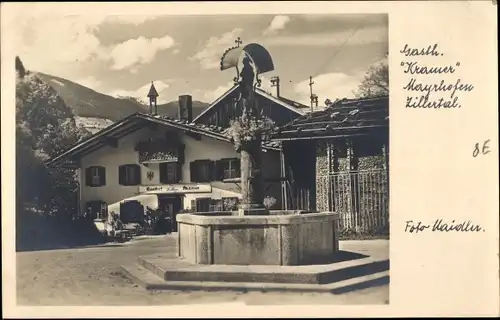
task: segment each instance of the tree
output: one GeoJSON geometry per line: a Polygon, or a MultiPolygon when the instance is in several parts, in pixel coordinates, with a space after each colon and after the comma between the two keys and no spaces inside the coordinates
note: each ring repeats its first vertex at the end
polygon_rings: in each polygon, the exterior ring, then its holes
{"type": "Polygon", "coordinates": [[[25,76],[26,72],[26,71],[23,64],[18,56],[16,56],[15,61],[15,67],[16,71],[21,79],[22,78],[25,76]]]}
{"type": "Polygon", "coordinates": [[[90,134],[87,130],[77,126],[72,112],[55,90],[43,81],[34,73],[27,72],[20,59],[16,57],[16,181],[17,197],[16,201],[18,213],[28,208],[44,212],[50,215],[70,215],[76,212],[76,199],[75,192],[77,188],[76,171],[62,168],[48,168],[44,162],[90,134]]]}
{"type": "Polygon", "coordinates": [[[357,89],[355,93],[357,98],[367,98],[381,96],[389,94],[389,74],[387,60],[376,65],[370,67],[367,72],[363,80],[357,89]]]}

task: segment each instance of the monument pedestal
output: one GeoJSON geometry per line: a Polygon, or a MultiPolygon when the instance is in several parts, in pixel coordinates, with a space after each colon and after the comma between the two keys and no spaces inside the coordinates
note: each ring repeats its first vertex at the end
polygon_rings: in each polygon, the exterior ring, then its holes
{"type": "Polygon", "coordinates": [[[239,212],[229,212],[182,214],[177,215],[179,248],[178,255],[191,263],[200,264],[248,265],[299,265],[315,263],[320,263],[329,259],[338,251],[338,231],[336,227],[337,213],[328,212],[299,214],[295,212],[281,212],[272,212],[268,215],[239,215],[239,212]]]}

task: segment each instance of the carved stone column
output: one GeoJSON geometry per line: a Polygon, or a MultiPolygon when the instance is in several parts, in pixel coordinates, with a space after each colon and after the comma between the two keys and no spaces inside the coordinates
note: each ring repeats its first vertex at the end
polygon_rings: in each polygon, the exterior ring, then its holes
{"type": "Polygon", "coordinates": [[[263,204],[264,196],[264,191],[262,171],[262,162],[261,137],[255,137],[256,140],[243,145],[240,151],[241,159],[241,187],[242,197],[239,209],[239,215],[247,215],[266,214],[267,211],[263,204]]]}

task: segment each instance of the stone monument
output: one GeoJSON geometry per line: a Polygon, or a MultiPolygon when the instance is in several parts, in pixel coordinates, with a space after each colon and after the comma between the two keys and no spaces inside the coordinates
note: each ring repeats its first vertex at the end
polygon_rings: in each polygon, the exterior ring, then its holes
{"type": "Polygon", "coordinates": [[[234,106],[242,109],[242,116],[233,122],[228,132],[241,158],[241,186],[242,198],[237,212],[202,212],[181,214],[177,216],[178,230],[178,255],[191,263],[200,264],[249,265],[301,265],[330,259],[338,249],[338,232],[336,228],[337,214],[330,212],[303,213],[291,211],[268,211],[263,204],[264,194],[262,170],[262,141],[272,129],[272,122],[262,116],[259,106],[254,96],[256,87],[260,86],[259,74],[274,70],[274,64],[268,51],[259,44],[253,43],[240,47],[240,40],[237,46],[226,51],[221,58],[221,70],[235,68],[238,74],[234,79],[240,94],[234,106]],[[240,74],[238,67],[241,60],[243,66],[240,74]]]}

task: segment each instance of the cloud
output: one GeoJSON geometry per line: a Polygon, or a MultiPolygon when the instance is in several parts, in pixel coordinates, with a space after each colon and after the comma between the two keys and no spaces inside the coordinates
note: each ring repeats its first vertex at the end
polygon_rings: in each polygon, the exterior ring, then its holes
{"type": "Polygon", "coordinates": [[[175,49],[172,51],[172,55],[173,53],[174,55],[179,53],[180,51],[180,49],[175,49]]]}
{"type": "Polygon", "coordinates": [[[20,29],[19,31],[20,37],[17,38],[16,49],[21,58],[27,65],[29,69],[40,71],[50,71],[54,69],[64,69],[66,65],[70,65],[77,61],[86,61],[97,57],[102,56],[101,45],[99,40],[94,34],[97,25],[104,20],[97,18],[77,18],[73,16],[58,16],[48,13],[46,15],[40,16],[27,16],[20,19],[19,23],[20,29]]]}
{"type": "Polygon", "coordinates": [[[115,46],[110,53],[110,58],[113,62],[112,69],[119,70],[135,66],[152,62],[157,53],[158,52],[172,47],[175,43],[174,39],[167,35],[161,38],[157,38],[149,39],[142,36],[138,38],[128,40],[115,46]]]}
{"type": "MultiPolygon", "coordinates": [[[[107,93],[109,95],[115,97],[133,97],[146,104],[149,104],[149,100],[147,96],[151,85],[151,83],[148,83],[135,90],[122,90],[124,89],[113,90],[107,93]]],[[[170,101],[168,93],[169,84],[163,81],[155,81],[154,85],[159,95],[157,99],[158,104],[166,103],[170,101]]]]}
{"type": "Polygon", "coordinates": [[[30,10],[16,17],[13,26],[19,35],[14,44],[17,53],[29,69],[33,70],[61,75],[66,75],[71,70],[81,65],[74,62],[108,61],[112,58],[114,68],[122,67],[131,64],[149,61],[156,51],[167,46],[171,39],[167,36],[160,39],[133,39],[120,44],[116,48],[104,46],[96,35],[96,31],[104,22],[115,22],[138,25],[156,17],[154,16],[112,16],[101,13],[94,13],[90,15],[68,15],[46,8],[38,6],[40,10],[30,10]],[[140,43],[146,43],[145,48],[140,49],[144,51],[139,53],[138,47],[140,43]],[[131,51],[125,53],[124,47],[131,51]]]}
{"type": "Polygon", "coordinates": [[[217,99],[221,96],[227,91],[234,86],[234,83],[235,82],[231,81],[224,85],[220,85],[216,88],[211,90],[208,90],[202,93],[201,96],[203,100],[204,101],[210,103],[214,102],[217,99]]]}
{"type": "Polygon", "coordinates": [[[115,22],[127,24],[131,24],[137,26],[142,24],[148,21],[155,19],[157,17],[148,15],[149,16],[137,15],[121,15],[117,16],[113,15],[114,16],[107,16],[103,19],[107,22],[115,22]]]}
{"type": "Polygon", "coordinates": [[[264,30],[263,34],[266,35],[284,29],[286,24],[290,22],[290,18],[287,16],[282,15],[279,15],[275,16],[266,30],[264,30]]]}
{"type": "Polygon", "coordinates": [[[207,40],[203,48],[191,57],[189,59],[193,61],[198,61],[203,69],[207,70],[210,69],[216,69],[220,67],[220,59],[225,50],[235,45],[235,41],[239,35],[240,36],[243,31],[241,28],[236,28],[231,31],[225,33],[218,37],[212,37],[207,40]]]}
{"type": "MultiPolygon", "coordinates": [[[[338,98],[350,98],[354,97],[353,91],[357,89],[362,80],[362,78],[347,75],[343,73],[328,73],[319,75],[313,78],[313,93],[318,96],[318,107],[324,106],[324,102],[327,98],[333,101],[338,98]]],[[[293,99],[310,106],[310,94],[309,79],[307,79],[295,84],[294,89],[296,95],[293,99]]]]}
{"type": "Polygon", "coordinates": [[[309,33],[293,35],[279,35],[269,37],[261,41],[266,45],[293,46],[340,46],[346,43],[346,45],[360,45],[374,43],[388,42],[388,28],[385,26],[378,26],[371,28],[353,29],[336,32],[327,32],[309,33]]]}

